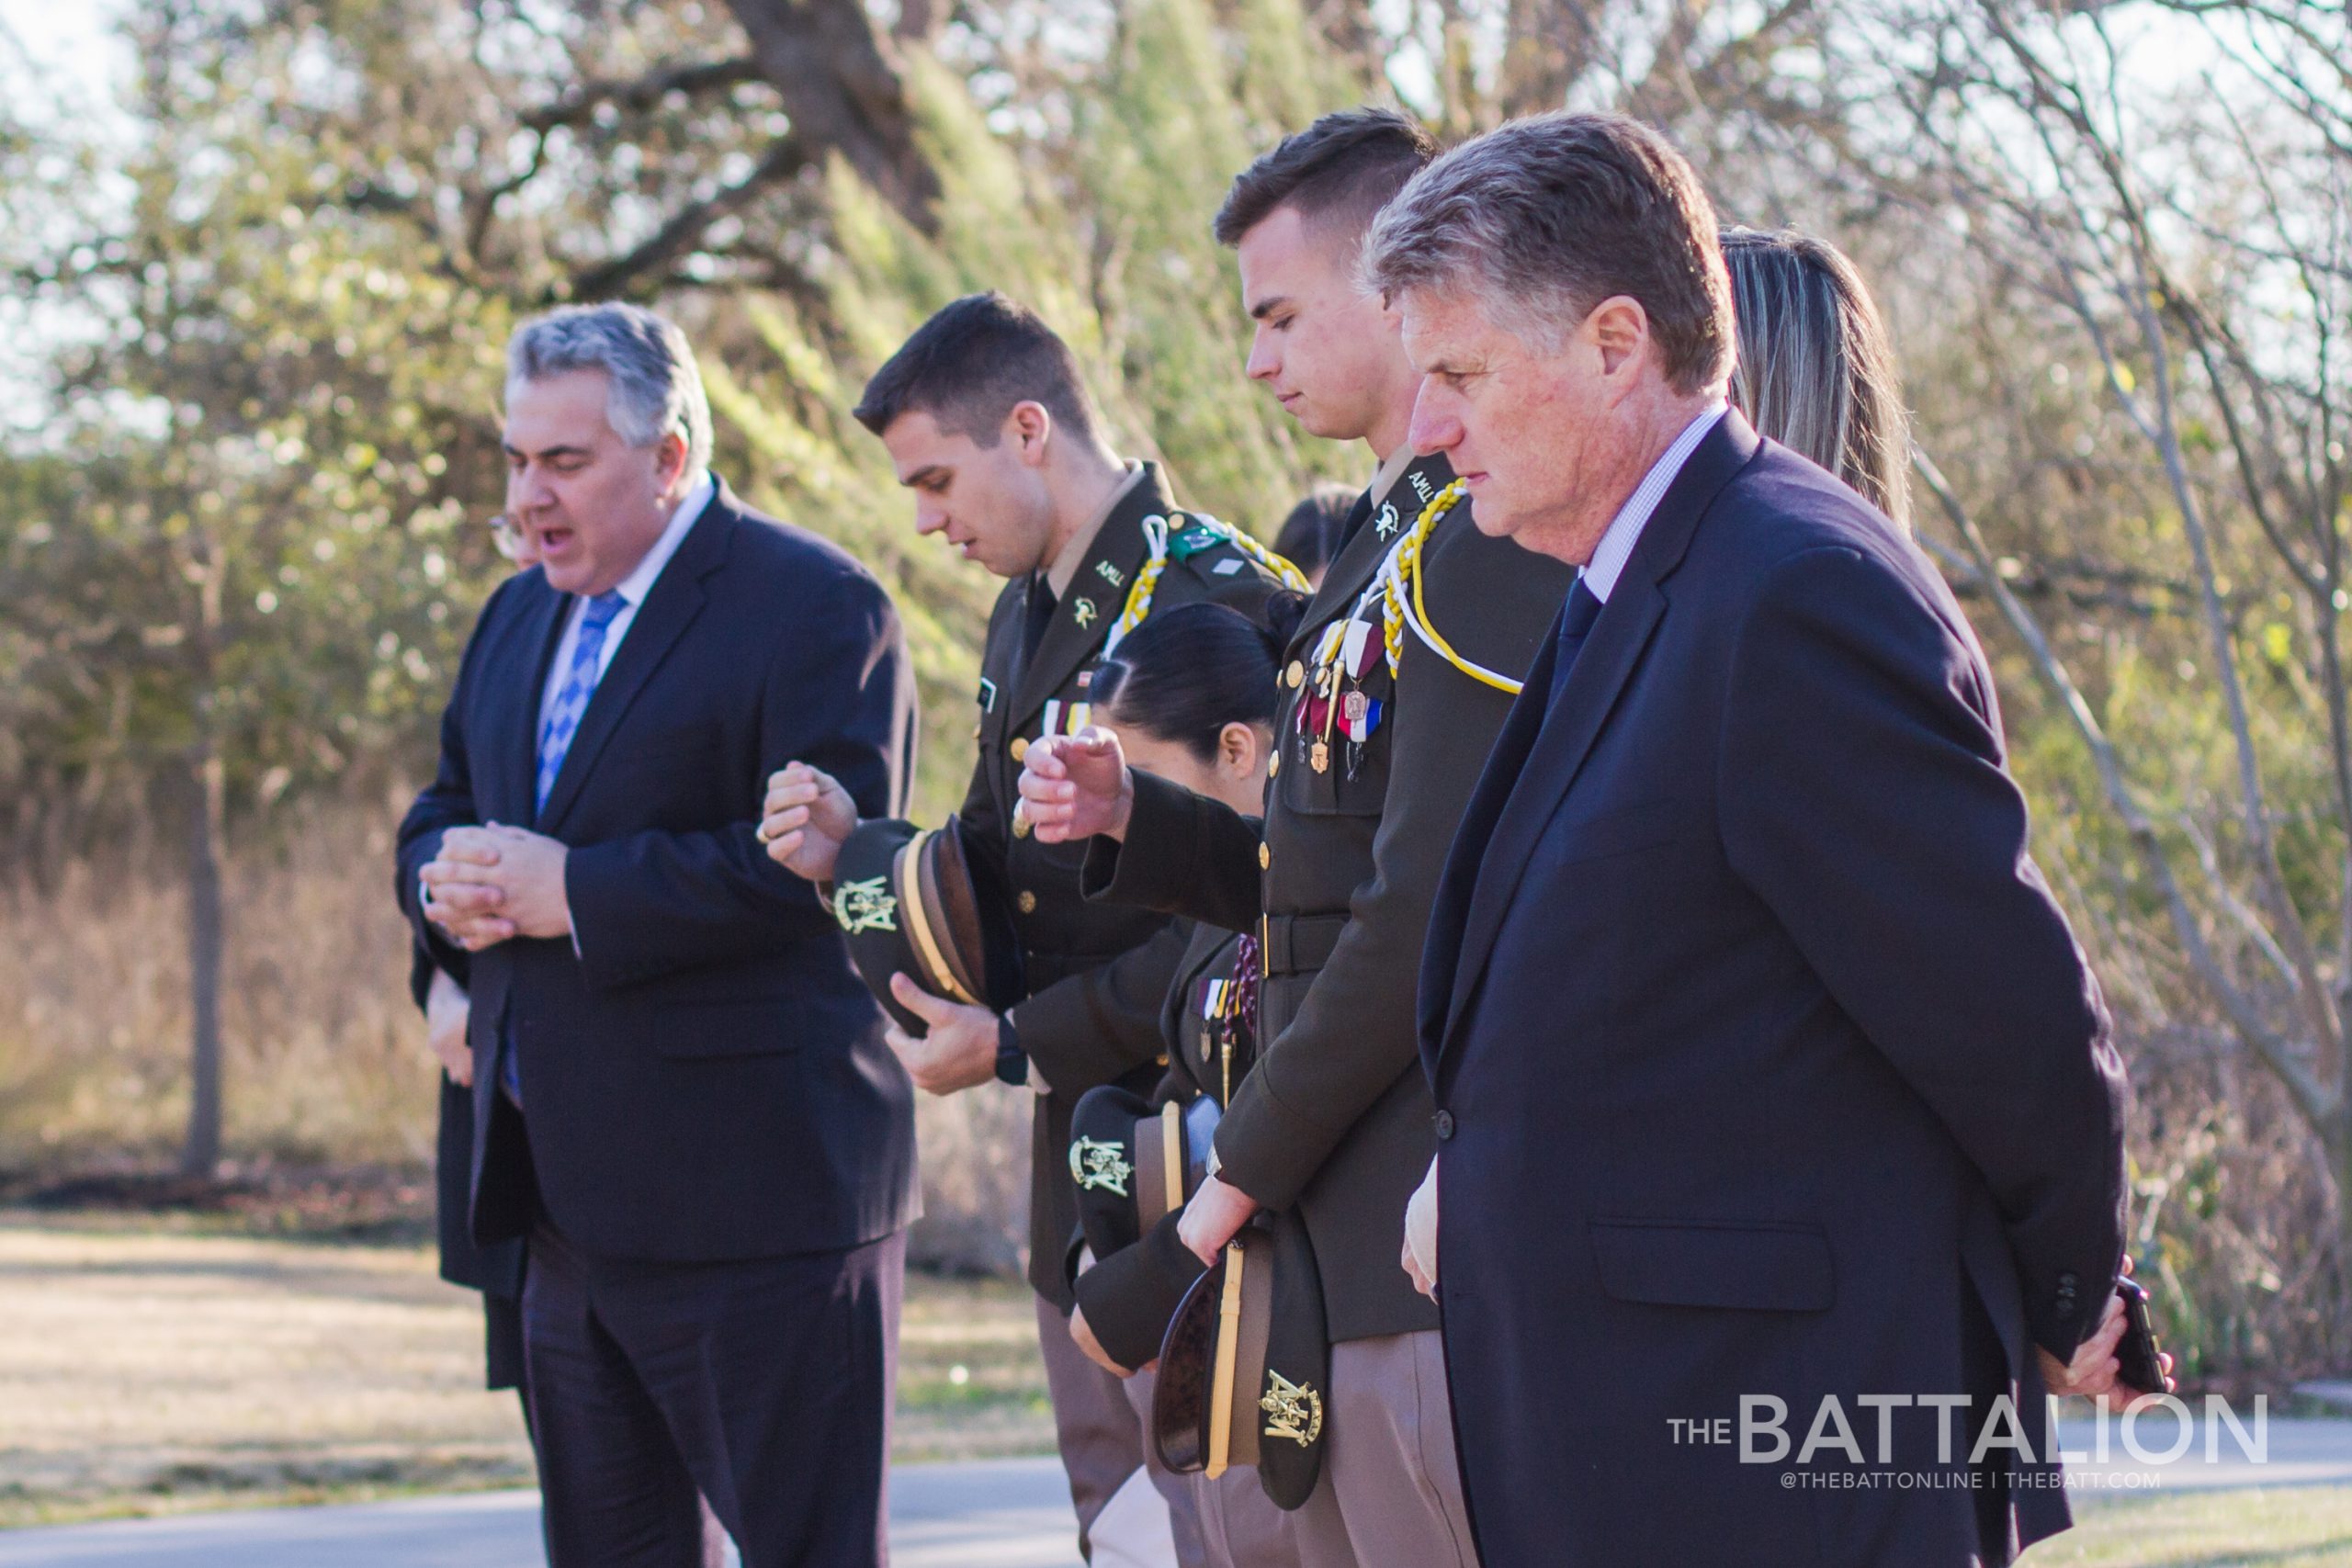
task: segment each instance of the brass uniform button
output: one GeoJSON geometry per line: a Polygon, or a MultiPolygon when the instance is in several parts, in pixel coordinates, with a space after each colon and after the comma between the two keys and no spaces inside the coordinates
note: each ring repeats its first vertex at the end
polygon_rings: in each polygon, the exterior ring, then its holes
{"type": "Polygon", "coordinates": [[[1305,670],[1302,661],[1295,660],[1288,665],[1285,676],[1288,685],[1295,690],[1301,686],[1305,678],[1305,670]]]}
{"type": "Polygon", "coordinates": [[[1025,816],[1016,816],[1012,831],[1016,839],[1026,839],[1032,830],[1032,824],[1025,816]]]}
{"type": "Polygon", "coordinates": [[[1281,763],[1281,751],[1277,749],[1270,755],[1268,776],[1272,778],[1278,775],[1281,763]]]}
{"type": "Polygon", "coordinates": [[[977,742],[981,738],[982,727],[976,723],[971,733],[972,739],[977,742]]]}
{"type": "Polygon", "coordinates": [[[1164,1067],[1168,1065],[1169,1059],[1167,1053],[1161,1052],[1156,1058],[1157,1065],[1164,1067]]]}
{"type": "Polygon", "coordinates": [[[1259,853],[1259,862],[1262,870],[1271,869],[1271,849],[1269,845],[1261,841],[1259,853]]]}
{"type": "Polygon", "coordinates": [[[1017,763],[1022,762],[1025,758],[1030,744],[1025,738],[1015,738],[1010,744],[1009,750],[1012,760],[1017,763]]]}
{"type": "Polygon", "coordinates": [[[1016,902],[1020,912],[1024,915],[1035,913],[1037,904],[1036,897],[1033,891],[1023,890],[1018,896],[1016,902]]]}

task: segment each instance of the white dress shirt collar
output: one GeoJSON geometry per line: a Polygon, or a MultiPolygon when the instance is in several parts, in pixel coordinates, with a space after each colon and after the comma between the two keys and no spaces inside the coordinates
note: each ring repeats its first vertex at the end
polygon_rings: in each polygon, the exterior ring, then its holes
{"type": "Polygon", "coordinates": [[[1615,515],[1583,570],[1580,578],[1596,599],[1606,604],[1650,517],[1695,448],[1726,412],[1727,403],[1719,398],[1696,415],[1654,464],[1615,515]]]}

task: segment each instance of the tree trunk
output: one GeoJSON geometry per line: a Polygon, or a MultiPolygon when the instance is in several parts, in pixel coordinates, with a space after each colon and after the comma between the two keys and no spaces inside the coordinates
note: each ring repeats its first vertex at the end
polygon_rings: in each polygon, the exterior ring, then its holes
{"type": "Polygon", "coordinates": [[[225,941],[220,853],[223,812],[223,771],[207,736],[190,753],[188,774],[190,806],[187,860],[189,970],[191,1013],[191,1099],[187,1139],[180,1168],[185,1175],[208,1179],[215,1172],[221,1155],[222,1109],[221,1088],[222,1069],[220,1006],[225,941]]]}

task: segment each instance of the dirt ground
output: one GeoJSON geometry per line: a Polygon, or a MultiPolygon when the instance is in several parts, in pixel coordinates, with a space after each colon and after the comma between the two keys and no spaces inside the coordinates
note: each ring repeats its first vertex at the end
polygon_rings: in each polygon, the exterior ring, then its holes
{"type": "MultiPolygon", "coordinates": [[[[425,1246],[294,1240],[138,1214],[0,1212],[0,1527],[108,1515],[528,1483],[529,1456],[514,1395],[484,1392],[478,1298],[439,1281],[425,1246]]],[[[895,1450],[900,1461],[1046,1452],[1052,1438],[1028,1292],[1020,1283],[910,1278],[895,1450]]]]}

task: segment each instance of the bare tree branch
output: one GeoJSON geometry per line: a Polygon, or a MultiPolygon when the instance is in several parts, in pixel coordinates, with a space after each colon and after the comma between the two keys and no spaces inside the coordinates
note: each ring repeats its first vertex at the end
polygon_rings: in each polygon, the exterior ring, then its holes
{"type": "Polygon", "coordinates": [[[582,80],[552,102],[524,112],[518,118],[524,128],[543,133],[560,126],[575,126],[591,120],[599,107],[608,103],[627,111],[642,112],[657,107],[672,92],[697,96],[763,79],[758,62],[749,57],[668,63],[633,79],[618,81],[582,80]]]}
{"type": "Polygon", "coordinates": [[[682,208],[635,249],[579,272],[571,281],[571,298],[584,299],[610,298],[627,290],[644,276],[666,270],[676,260],[695,248],[713,223],[744,206],[763,190],[793,175],[808,164],[808,155],[799,138],[790,135],[777,139],[752,170],[741,180],[682,208]]]}
{"type": "Polygon", "coordinates": [[[2200,982],[2221,1005],[2237,1032],[2280,1079],[2310,1122],[2333,1147],[2338,1140],[2334,1115],[2338,1098],[2323,1086],[2289,1041],[2268,1027],[2256,1002],[2238,987],[2212,950],[2182,890],[2156,827],[2141,804],[2116,749],[2030,611],[2000,581],[1994,554],[1973,520],[1928,454],[1914,447],[1912,465],[1963,541],[1995,602],[2044,685],[2051,691],[2088,750],[2102,790],[2135,849],[2167,912],[2177,938],[2200,982]]]}

